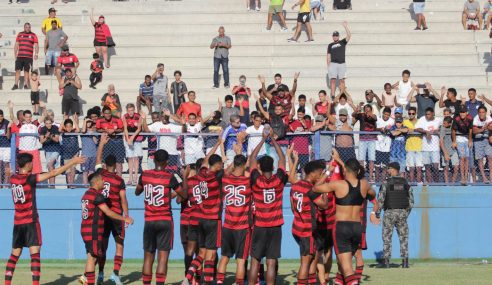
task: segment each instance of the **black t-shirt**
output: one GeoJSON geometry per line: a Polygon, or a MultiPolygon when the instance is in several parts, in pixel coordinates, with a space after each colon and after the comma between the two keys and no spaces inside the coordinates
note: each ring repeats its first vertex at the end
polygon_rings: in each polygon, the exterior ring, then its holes
{"type": "Polygon", "coordinates": [[[331,62],[334,63],[338,63],[340,64],[345,63],[345,49],[348,42],[345,38],[337,42],[334,42],[329,44],[327,49],[327,53],[331,55],[331,62]]]}
{"type": "Polygon", "coordinates": [[[416,94],[415,98],[417,102],[418,109],[417,118],[423,117],[425,114],[425,110],[430,107],[434,109],[435,109],[435,104],[438,100],[437,99],[434,95],[425,96],[421,94],[416,94]]]}
{"type": "Polygon", "coordinates": [[[452,128],[456,131],[456,135],[468,137],[470,129],[472,128],[473,124],[473,118],[469,115],[468,115],[463,119],[462,120],[461,116],[456,116],[453,121],[452,128]]]}
{"type": "Polygon", "coordinates": [[[45,126],[44,126],[39,130],[39,134],[42,136],[46,135],[48,131],[50,133],[50,137],[47,141],[43,143],[43,149],[47,152],[61,152],[61,144],[52,140],[51,137],[52,136],[56,135],[60,135],[59,129],[56,125],[52,125],[50,130],[45,126]]]}
{"type": "Polygon", "coordinates": [[[459,111],[461,107],[462,102],[460,101],[462,100],[457,100],[454,102],[452,102],[448,99],[447,99],[444,101],[445,107],[450,109],[453,115],[455,115],[459,114],[459,111]]]}
{"type": "MultiPolygon", "coordinates": [[[[360,131],[371,132],[375,132],[377,128],[376,127],[377,118],[372,117],[367,115],[363,113],[358,113],[354,118],[360,122],[360,131]]],[[[377,135],[375,134],[360,134],[359,139],[367,141],[368,140],[377,140],[377,135]]]]}

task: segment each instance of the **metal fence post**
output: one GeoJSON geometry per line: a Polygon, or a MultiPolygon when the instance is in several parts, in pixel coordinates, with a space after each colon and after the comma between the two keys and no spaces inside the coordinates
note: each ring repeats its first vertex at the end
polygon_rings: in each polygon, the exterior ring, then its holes
{"type": "Polygon", "coordinates": [[[11,154],[10,165],[11,173],[14,174],[16,170],[16,151],[17,147],[16,144],[17,138],[17,134],[12,132],[10,142],[11,142],[10,146],[11,148],[10,150],[11,154]]]}
{"type": "Polygon", "coordinates": [[[319,131],[318,131],[314,133],[314,137],[313,144],[315,158],[316,160],[320,159],[320,137],[321,135],[319,131]]]}

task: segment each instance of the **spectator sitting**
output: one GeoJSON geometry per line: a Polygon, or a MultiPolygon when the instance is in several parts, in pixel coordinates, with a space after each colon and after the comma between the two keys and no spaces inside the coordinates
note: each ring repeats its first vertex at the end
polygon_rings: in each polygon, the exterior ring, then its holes
{"type": "MultiPolygon", "coordinates": [[[[406,143],[405,147],[406,155],[406,165],[409,170],[409,181],[412,182],[422,183],[422,166],[423,168],[422,159],[422,139],[420,134],[409,134],[406,143]],[[414,177],[416,171],[416,181],[414,177]]],[[[409,119],[403,121],[403,125],[407,128],[409,133],[414,132],[418,120],[416,116],[417,114],[417,109],[414,107],[409,107],[408,112],[409,119]]]]}
{"type": "Polygon", "coordinates": [[[120,100],[118,95],[115,91],[115,87],[114,84],[109,84],[108,87],[108,92],[104,94],[102,98],[101,99],[101,106],[104,107],[108,107],[111,111],[112,116],[118,117],[122,116],[121,115],[122,110],[120,100]]]}
{"type": "Polygon", "coordinates": [[[182,75],[181,71],[177,70],[174,73],[174,75],[175,81],[171,83],[170,92],[172,93],[173,97],[173,108],[174,106],[173,112],[175,112],[176,113],[179,108],[181,104],[185,102],[185,96],[184,96],[188,91],[185,82],[181,81],[181,77],[182,75]]]}
{"type": "Polygon", "coordinates": [[[123,123],[121,119],[113,116],[110,108],[106,106],[102,108],[103,117],[98,119],[96,123],[96,128],[98,133],[108,133],[109,140],[104,147],[103,154],[103,161],[110,155],[115,156],[117,161],[116,164],[116,172],[120,177],[122,173],[122,164],[125,159],[125,149],[122,137],[120,134],[123,132],[123,123]]]}
{"type": "Polygon", "coordinates": [[[463,28],[466,30],[475,30],[477,29],[476,22],[478,19],[478,30],[482,29],[483,20],[483,16],[480,12],[480,5],[478,1],[472,0],[466,0],[465,2],[463,11],[462,16],[462,20],[463,28]]]}
{"type": "MultiPolygon", "coordinates": [[[[248,136],[247,149],[247,153],[248,157],[249,157],[258,144],[261,142],[262,138],[262,134],[264,129],[263,120],[260,114],[252,114],[251,116],[253,121],[253,125],[247,127],[246,131],[245,131],[248,136]]],[[[258,158],[262,156],[266,155],[266,150],[264,145],[263,145],[260,150],[258,154],[258,158]]]]}
{"type": "MultiPolygon", "coordinates": [[[[236,108],[240,109],[240,108],[241,104],[242,106],[244,110],[243,114],[239,114],[242,123],[246,124],[249,120],[249,100],[251,96],[251,89],[247,86],[246,85],[246,76],[242,75],[239,78],[239,85],[234,86],[232,90],[232,94],[235,95],[235,104],[234,104],[236,108]],[[242,99],[242,103],[240,104],[240,99],[242,99]]],[[[224,121],[228,122],[229,121],[225,118],[224,117],[224,121]]]]}
{"type": "Polygon", "coordinates": [[[83,183],[86,184],[88,183],[88,176],[95,172],[96,158],[98,138],[96,135],[96,122],[91,119],[92,111],[90,115],[84,119],[84,121],[80,137],[81,143],[81,155],[86,158],[86,162],[81,165],[81,170],[83,173],[83,183]]]}
{"type": "Polygon", "coordinates": [[[402,75],[402,79],[394,84],[393,83],[392,88],[397,90],[397,96],[396,101],[398,106],[402,107],[404,112],[406,112],[407,111],[409,106],[408,95],[413,87],[415,85],[414,84],[410,79],[411,72],[408,70],[403,70],[402,75]]]}
{"type": "Polygon", "coordinates": [[[152,112],[153,93],[153,89],[154,87],[150,75],[145,75],[144,82],[140,84],[139,89],[139,95],[138,95],[136,104],[138,112],[140,112],[142,103],[143,105],[144,103],[150,113],[152,112]]]}
{"type": "Polygon", "coordinates": [[[492,165],[492,147],[487,138],[489,137],[489,132],[488,127],[492,121],[491,117],[487,115],[487,108],[483,105],[478,108],[478,115],[475,116],[473,120],[473,132],[474,136],[473,140],[475,155],[482,178],[483,183],[489,183],[492,179],[492,172],[489,173],[490,177],[488,180],[485,174],[483,159],[486,158],[489,165],[492,165]]]}
{"type": "Polygon", "coordinates": [[[391,110],[388,106],[383,109],[383,113],[381,117],[377,119],[376,126],[378,131],[383,133],[377,136],[376,149],[376,181],[380,182],[384,182],[386,179],[386,168],[390,162],[390,152],[392,141],[390,135],[390,130],[393,125],[394,127],[395,121],[391,117],[391,110]]]}
{"type": "Polygon", "coordinates": [[[382,106],[384,107],[388,107],[393,110],[398,105],[395,91],[392,87],[390,83],[385,83],[384,86],[384,91],[381,96],[382,102],[382,106]]]}
{"type": "MultiPolygon", "coordinates": [[[[218,135],[228,127],[224,120],[220,111],[214,111],[210,119],[203,119],[204,127],[203,131],[206,133],[214,133],[218,135]]],[[[205,136],[205,143],[206,153],[210,153],[210,152],[217,142],[218,136],[205,136]]],[[[221,155],[221,149],[217,149],[215,154],[221,155]]],[[[229,117],[229,123],[230,121],[230,115],[229,117]]],[[[232,95],[230,99],[232,100],[232,95]]],[[[231,105],[232,107],[232,101],[231,105]]]]}
{"type": "Polygon", "coordinates": [[[407,100],[409,102],[417,102],[417,111],[418,109],[417,117],[418,119],[424,116],[426,108],[435,108],[435,103],[439,101],[440,97],[436,91],[432,87],[431,83],[426,82],[425,84],[415,84],[408,95],[407,100]]]}
{"type": "MultiPolygon", "coordinates": [[[[44,122],[44,126],[39,128],[40,142],[45,153],[46,165],[48,172],[54,170],[61,152],[60,138],[60,134],[59,130],[57,126],[53,125],[53,120],[49,117],[45,117],[44,122]]],[[[55,177],[48,179],[50,185],[55,184],[55,177]]]]}
{"type": "Polygon", "coordinates": [[[400,117],[395,119],[395,124],[390,128],[391,140],[392,140],[391,144],[390,153],[390,162],[395,162],[401,165],[400,172],[401,176],[404,177],[406,176],[406,153],[405,149],[406,139],[408,131],[408,128],[403,125],[403,118],[400,117]]]}
{"type": "MultiPolygon", "coordinates": [[[[310,156],[310,135],[294,135],[291,139],[289,144],[294,146],[294,150],[298,152],[299,158],[299,167],[298,172],[301,173],[305,165],[309,162],[310,156]]],[[[289,128],[291,132],[296,133],[300,133],[309,132],[312,126],[311,119],[307,120],[305,118],[305,109],[301,106],[297,111],[297,115],[298,119],[289,124],[289,128]]]]}
{"type": "MultiPolygon", "coordinates": [[[[239,116],[235,115],[230,117],[230,124],[224,131],[222,135],[222,139],[224,143],[224,151],[227,158],[226,166],[230,165],[233,161],[236,154],[234,150],[234,145],[238,143],[238,137],[239,133],[246,131],[247,127],[245,124],[241,123],[239,116]]],[[[243,154],[247,151],[243,143],[243,154]]]]}
{"type": "MultiPolygon", "coordinates": [[[[62,156],[63,161],[66,163],[73,158],[78,155],[79,149],[78,136],[73,134],[79,133],[78,120],[77,121],[78,115],[73,115],[74,120],[70,119],[65,119],[63,126],[63,131],[61,136],[62,156]]],[[[70,169],[66,171],[66,183],[68,184],[68,188],[74,189],[75,177],[76,172],[75,167],[71,167],[70,169]]]]}
{"type": "Polygon", "coordinates": [[[53,28],[52,23],[54,20],[57,24],[57,28],[59,29],[62,29],[62,23],[60,19],[56,17],[56,14],[57,10],[53,7],[51,7],[48,12],[50,12],[49,13],[48,17],[43,20],[41,28],[43,34],[45,35],[53,28]]]}
{"type": "Polygon", "coordinates": [[[462,106],[459,111],[459,115],[454,118],[452,129],[452,138],[453,148],[457,149],[460,162],[461,184],[466,185],[468,181],[470,151],[473,145],[473,133],[472,135],[473,127],[473,119],[468,113],[467,106],[462,106]]]}
{"type": "Polygon", "coordinates": [[[176,113],[176,115],[180,117],[181,119],[185,119],[186,120],[191,113],[195,114],[196,115],[198,120],[201,121],[201,115],[202,117],[201,109],[201,105],[195,102],[196,98],[196,94],[195,91],[189,91],[188,94],[188,102],[186,102],[182,103],[176,113]]]}
{"type": "Polygon", "coordinates": [[[126,105],[126,109],[127,113],[123,117],[123,124],[125,152],[128,163],[128,168],[129,180],[126,185],[136,185],[138,180],[139,161],[139,157],[142,157],[143,155],[142,145],[143,137],[138,135],[141,131],[142,120],[139,114],[135,112],[135,105],[131,103],[126,105]]]}
{"type": "Polygon", "coordinates": [[[370,89],[365,91],[365,101],[364,105],[370,105],[372,108],[374,114],[379,117],[381,114],[380,115],[380,110],[383,106],[381,99],[373,92],[374,91],[370,89]]]}
{"type": "Polygon", "coordinates": [[[415,127],[415,131],[423,134],[422,153],[422,161],[425,167],[426,177],[426,183],[439,182],[439,176],[438,178],[439,170],[440,153],[439,148],[439,129],[441,124],[441,120],[435,117],[434,109],[430,108],[426,109],[425,116],[419,119],[415,127]]]}
{"type": "Polygon", "coordinates": [[[153,83],[153,93],[152,100],[155,111],[160,112],[164,109],[172,110],[172,100],[168,86],[168,79],[166,75],[164,75],[164,63],[159,63],[156,70],[153,74],[151,79],[153,83]]]}
{"type": "Polygon", "coordinates": [[[74,54],[70,53],[69,48],[70,47],[66,44],[61,47],[61,53],[57,60],[55,72],[56,76],[59,82],[65,74],[65,70],[69,69],[73,69],[72,70],[75,75],[80,64],[78,57],[74,54]]]}
{"type": "Polygon", "coordinates": [[[347,134],[340,134],[336,135],[335,143],[336,151],[340,154],[340,158],[344,161],[351,159],[356,159],[355,147],[354,143],[353,130],[353,125],[349,121],[349,114],[346,109],[341,108],[339,112],[339,117],[336,123],[336,131],[343,132],[347,132],[347,134]]]}
{"type": "Polygon", "coordinates": [[[300,118],[296,117],[296,110],[297,110],[301,107],[303,107],[305,111],[305,115],[310,116],[312,119],[314,116],[312,112],[312,108],[307,105],[307,100],[306,95],[302,94],[298,96],[298,103],[295,102],[295,97],[293,106],[291,110],[291,115],[290,113],[291,118],[295,118],[298,119],[300,118]]]}
{"type": "Polygon", "coordinates": [[[90,76],[90,84],[89,88],[96,89],[96,85],[102,81],[102,72],[104,69],[104,67],[100,60],[99,55],[98,53],[94,53],[93,56],[93,60],[90,66],[91,73],[90,76]]]}
{"type": "Polygon", "coordinates": [[[441,96],[439,101],[439,105],[440,109],[445,107],[450,109],[452,114],[450,115],[453,117],[458,114],[458,112],[461,107],[465,102],[461,102],[463,101],[457,99],[457,92],[455,88],[448,88],[447,91],[446,95],[447,99],[445,101],[444,99],[446,88],[443,86],[441,89],[441,96]]]}
{"type": "Polygon", "coordinates": [[[49,75],[51,68],[55,69],[57,62],[58,58],[61,53],[61,47],[63,47],[68,40],[68,36],[63,32],[63,30],[58,28],[58,22],[55,20],[51,20],[51,28],[46,34],[44,43],[45,63],[45,75],[49,75]]]}
{"type": "MultiPolygon", "coordinates": [[[[373,183],[374,181],[374,164],[375,160],[377,135],[371,134],[359,134],[359,154],[358,159],[361,165],[365,165],[366,157],[368,162],[369,168],[369,181],[373,183]]],[[[373,113],[373,109],[371,105],[367,104],[362,109],[359,106],[352,115],[353,119],[354,119],[353,124],[358,121],[360,122],[360,131],[365,132],[376,132],[377,116],[373,113]]]]}
{"type": "Polygon", "coordinates": [[[453,147],[452,136],[452,128],[453,120],[450,116],[446,116],[443,120],[443,124],[440,130],[440,147],[443,155],[442,157],[444,173],[444,177],[445,183],[454,183],[456,182],[459,170],[459,160],[458,156],[457,149],[453,147]],[[449,176],[449,169],[452,165],[453,170],[452,177],[449,176]]]}
{"type": "MultiPolygon", "coordinates": [[[[241,118],[241,114],[244,114],[244,108],[241,113],[241,111],[238,107],[234,106],[233,105],[233,99],[232,95],[226,95],[224,101],[225,101],[225,105],[223,108],[222,104],[219,98],[218,110],[219,108],[221,115],[222,113],[222,119],[224,123],[228,125],[230,121],[230,117],[234,115],[240,116],[241,118]]],[[[241,104],[238,106],[242,107],[243,105],[241,104]]]]}

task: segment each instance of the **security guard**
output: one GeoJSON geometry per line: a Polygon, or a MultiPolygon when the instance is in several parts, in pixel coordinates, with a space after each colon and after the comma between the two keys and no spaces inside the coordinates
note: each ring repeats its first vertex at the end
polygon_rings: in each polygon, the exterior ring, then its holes
{"type": "Polygon", "coordinates": [[[400,254],[402,258],[402,268],[409,268],[408,257],[408,241],[409,231],[407,221],[409,215],[414,204],[414,199],[412,190],[405,178],[399,176],[400,166],[397,162],[391,162],[388,166],[389,177],[386,182],[381,185],[378,195],[378,202],[381,206],[375,214],[378,220],[382,209],[384,209],[383,225],[382,236],[384,245],[383,249],[384,261],[383,268],[389,268],[390,263],[393,228],[396,227],[400,242],[400,254]]]}

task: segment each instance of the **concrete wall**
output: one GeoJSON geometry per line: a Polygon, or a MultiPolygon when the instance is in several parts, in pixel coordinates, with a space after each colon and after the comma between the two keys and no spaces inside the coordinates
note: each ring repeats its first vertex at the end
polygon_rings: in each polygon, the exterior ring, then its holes
{"type": "MultiPolygon", "coordinates": [[[[416,203],[416,207],[412,212],[409,220],[410,232],[410,258],[492,258],[492,247],[488,246],[492,232],[490,217],[492,210],[492,193],[488,187],[441,187],[435,186],[427,188],[418,187],[414,189],[416,203]]],[[[42,253],[43,258],[70,259],[85,259],[85,252],[80,235],[80,198],[85,190],[50,190],[40,189],[38,193],[38,204],[44,243],[42,253]]],[[[135,218],[135,224],[127,230],[125,258],[142,258],[143,208],[143,198],[134,196],[133,189],[129,189],[128,196],[131,216],[135,218]]],[[[13,207],[10,191],[3,189],[0,193],[0,258],[7,258],[10,250],[13,222],[13,207]]],[[[288,188],[286,188],[284,199],[284,208],[285,224],[283,228],[282,253],[283,258],[298,258],[297,245],[291,235],[292,216],[288,202],[288,188]]],[[[374,258],[382,249],[381,226],[368,225],[367,232],[369,250],[364,253],[366,258],[374,258]]],[[[176,259],[184,258],[180,242],[179,231],[175,231],[175,246],[170,257],[176,259]]],[[[393,257],[400,257],[396,231],[394,235],[393,257]]],[[[174,204],[175,229],[179,229],[179,213],[178,206],[174,204]]],[[[114,247],[110,246],[108,254],[109,258],[114,254],[114,247]]],[[[23,256],[28,257],[27,250],[23,256]]]]}

